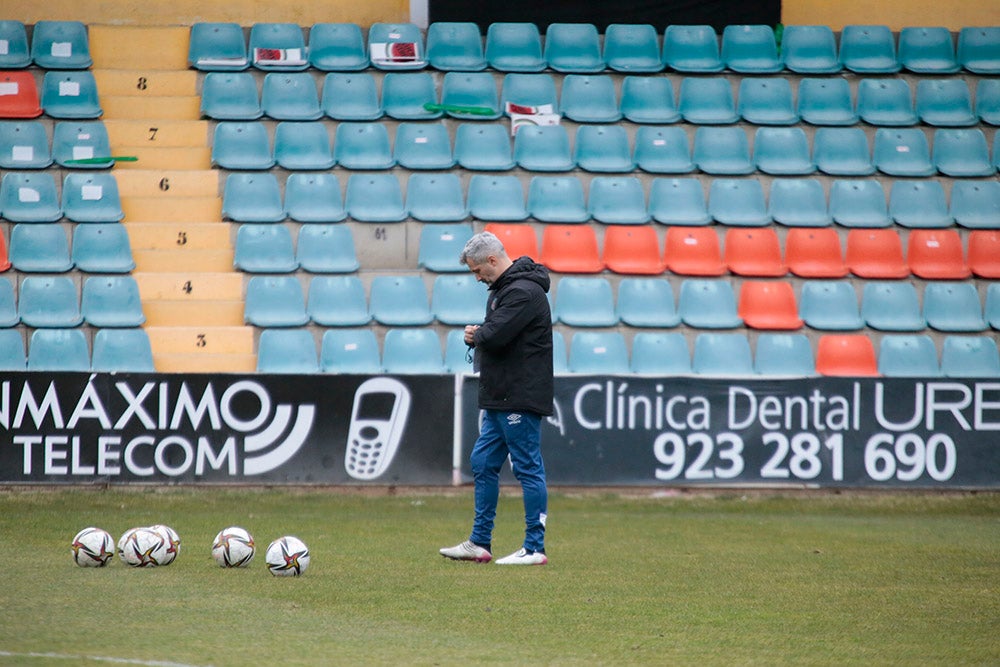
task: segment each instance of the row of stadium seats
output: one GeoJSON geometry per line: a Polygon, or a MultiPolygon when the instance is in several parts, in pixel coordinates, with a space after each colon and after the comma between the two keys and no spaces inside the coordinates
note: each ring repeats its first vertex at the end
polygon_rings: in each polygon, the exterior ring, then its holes
{"type": "Polygon", "coordinates": [[[0,169],[45,169],[53,164],[70,169],[98,169],[110,167],[114,164],[113,160],[100,160],[111,156],[110,141],[104,121],[58,121],[53,125],[51,142],[45,121],[37,120],[15,121],[0,121],[0,169]]]}
{"type": "Polygon", "coordinates": [[[0,41],[4,48],[0,50],[0,70],[21,69],[33,65],[40,68],[61,70],[78,69],[88,69],[92,64],[87,29],[83,22],[63,20],[40,20],[32,26],[30,41],[25,24],[18,20],[0,20],[0,41]]]}
{"type": "Polygon", "coordinates": [[[734,95],[734,81],[725,77],[683,77],[676,96],[670,78],[625,76],[620,83],[620,101],[613,75],[506,74],[499,93],[492,73],[445,73],[439,93],[431,73],[388,72],[382,77],[380,98],[375,77],[368,73],[329,73],[323,78],[322,94],[311,73],[266,73],[259,92],[255,76],[248,72],[224,73],[212,72],[204,76],[200,113],[216,120],[254,120],[264,115],[277,120],[315,120],[325,116],[339,120],[373,120],[386,116],[399,120],[429,120],[448,116],[473,120],[494,120],[510,113],[508,104],[537,108],[546,106],[576,122],[613,123],[625,118],[638,123],[661,123],[729,124],[740,120],[759,125],[793,125],[802,120],[817,125],[852,125],[861,121],[878,126],[910,126],[920,123],[948,127],[1000,122],[1000,80],[984,78],[970,85],[961,78],[918,79],[915,98],[909,82],[900,78],[862,78],[853,94],[848,79],[798,78],[796,103],[791,79],[780,77],[746,77],[738,80],[738,91],[734,95]],[[557,77],[562,91],[557,93],[557,77]]]}
{"type": "Polygon", "coordinates": [[[439,70],[478,71],[490,67],[499,71],[536,72],[549,68],[561,72],[599,72],[608,68],[623,72],[659,72],[666,68],[687,72],[715,72],[727,69],[738,72],[767,73],[786,69],[801,73],[836,73],[846,69],[857,72],[896,72],[903,68],[919,73],[950,73],[962,68],[977,73],[1000,73],[1000,29],[993,27],[965,27],[958,33],[957,48],[951,33],[944,27],[905,27],[899,32],[898,55],[896,37],[885,25],[852,25],[844,27],[839,40],[828,26],[785,26],[779,41],[770,25],[727,25],[720,39],[712,27],[704,25],[669,25],[661,37],[649,24],[611,24],[602,38],[594,25],[583,23],[554,23],[547,26],[544,42],[538,27],[531,23],[492,23],[484,40],[477,25],[469,22],[434,22],[424,34],[414,23],[373,23],[365,39],[359,26],[352,23],[320,23],[311,27],[307,41],[302,26],[286,23],[255,23],[249,33],[249,51],[242,27],[234,23],[195,23],[191,29],[189,65],[202,70],[241,70],[251,66],[264,70],[296,71],[312,67],[326,71],[356,71],[372,66],[382,69],[420,69],[428,65],[439,70]]]}
{"type": "Polygon", "coordinates": [[[73,278],[66,276],[25,276],[21,280],[15,296],[14,282],[0,278],[0,326],[7,328],[21,324],[36,328],[75,328],[85,323],[91,326],[112,328],[137,327],[145,322],[137,283],[132,275],[102,275],[86,277],[79,294],[73,278]]]}
{"type": "Polygon", "coordinates": [[[103,113],[98,96],[96,79],[91,71],[60,71],[50,70],[45,72],[40,89],[32,71],[14,71],[0,72],[0,88],[6,93],[0,96],[0,118],[34,118],[43,115],[58,119],[96,119],[103,113]]]}
{"type": "Polygon", "coordinates": [[[87,223],[114,222],[122,220],[124,216],[116,178],[111,172],[75,172],[66,174],[62,181],[61,194],[57,189],[54,171],[19,172],[9,171],[0,180],[0,216],[8,221],[36,223],[57,221],[65,217],[74,222],[87,223]]]}
{"type": "MultiPolygon", "coordinates": [[[[629,345],[621,333],[582,331],[572,332],[568,351],[563,332],[553,331],[555,373],[689,375],[730,377],[751,376],[809,376],[813,375],[995,377],[1000,373],[1000,359],[994,339],[984,336],[947,336],[944,340],[940,360],[932,338],[924,335],[887,335],[880,338],[878,359],[870,337],[859,335],[830,334],[819,337],[815,354],[806,335],[765,333],[757,336],[755,353],[745,334],[701,333],[695,337],[693,354],[683,334],[675,332],[637,332],[629,345]]],[[[261,332],[257,371],[263,373],[452,373],[473,372],[461,329],[448,330],[443,350],[438,333],[430,328],[388,329],[381,350],[372,329],[326,329],[321,338],[319,357],[312,331],[304,329],[266,329],[261,332]]]]}
{"type": "Polygon", "coordinates": [[[127,372],[154,372],[154,366],[150,343],[147,332],[139,327],[118,329],[98,329],[93,334],[93,352],[92,356],[87,333],[82,329],[37,329],[30,334],[27,356],[21,331],[13,329],[0,330],[0,371],[37,371],[60,372],[68,371],[127,372]]]}
{"type": "Polygon", "coordinates": [[[0,232],[0,272],[12,267],[17,271],[28,273],[60,273],[75,269],[87,273],[128,273],[135,268],[129,237],[124,225],[117,223],[78,224],[72,231],[72,251],[67,236],[67,230],[60,224],[32,224],[22,223],[12,227],[9,247],[4,235],[0,232]]]}

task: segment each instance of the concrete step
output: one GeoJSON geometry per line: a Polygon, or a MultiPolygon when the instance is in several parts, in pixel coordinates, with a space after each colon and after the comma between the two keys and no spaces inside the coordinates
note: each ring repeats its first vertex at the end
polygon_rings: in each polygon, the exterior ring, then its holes
{"type": "Polygon", "coordinates": [[[228,301],[220,300],[204,301],[182,300],[156,300],[142,303],[147,326],[176,327],[243,326],[244,305],[242,301],[228,301]]]}
{"type": "Polygon", "coordinates": [[[210,127],[208,121],[196,120],[174,120],[158,119],[154,121],[145,120],[105,118],[104,123],[109,135],[109,139],[113,148],[124,146],[159,148],[173,148],[184,147],[207,148],[210,143],[210,127]]]}
{"type": "Polygon", "coordinates": [[[254,328],[250,326],[158,326],[145,328],[155,353],[168,354],[186,354],[191,355],[202,354],[254,354],[254,328]]]}
{"type": "Polygon", "coordinates": [[[239,373],[248,374],[256,372],[256,354],[218,354],[204,353],[200,354],[172,353],[159,354],[154,351],[153,357],[155,368],[162,373],[239,373]]]}
{"type": "Polygon", "coordinates": [[[147,98],[172,97],[182,97],[198,95],[198,73],[192,70],[144,70],[130,68],[126,69],[94,69],[93,72],[102,101],[106,96],[131,96],[147,98]]]}
{"type": "Polygon", "coordinates": [[[187,68],[190,28],[185,26],[170,26],[158,25],[144,26],[106,25],[91,23],[88,28],[89,43],[95,69],[103,68],[161,70],[183,70],[187,68]]]}
{"type": "Polygon", "coordinates": [[[166,272],[213,272],[222,273],[233,270],[234,253],[232,249],[190,249],[185,248],[166,250],[133,250],[133,257],[138,271],[151,273],[166,272]]]}
{"type": "Polygon", "coordinates": [[[222,222],[125,222],[133,251],[140,250],[230,250],[232,246],[231,224],[222,222]]]}
{"type": "Polygon", "coordinates": [[[196,120],[200,119],[200,99],[198,95],[164,97],[129,95],[114,95],[106,96],[102,95],[100,101],[106,117],[116,119],[196,120]]]}
{"type": "Polygon", "coordinates": [[[191,197],[216,197],[220,195],[219,172],[213,170],[147,169],[137,167],[132,169],[116,172],[116,178],[121,196],[169,199],[191,197]]]}
{"type": "Polygon", "coordinates": [[[126,220],[150,222],[185,221],[201,221],[222,220],[222,198],[218,196],[176,197],[121,196],[121,201],[126,220]]]}
{"type": "Polygon", "coordinates": [[[154,273],[136,270],[133,274],[138,285],[143,302],[161,300],[210,301],[218,300],[229,301],[240,301],[243,297],[243,274],[235,272],[164,272],[154,273]]]}

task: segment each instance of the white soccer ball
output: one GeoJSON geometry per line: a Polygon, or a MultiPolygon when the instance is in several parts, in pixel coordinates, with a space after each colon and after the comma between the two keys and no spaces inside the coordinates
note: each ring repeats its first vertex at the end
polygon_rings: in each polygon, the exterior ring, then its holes
{"type": "Polygon", "coordinates": [[[163,562],[159,565],[167,565],[173,562],[179,554],[181,542],[180,538],[177,532],[169,526],[161,524],[157,524],[149,527],[149,529],[161,535],[167,543],[166,554],[163,562]]]}
{"type": "Polygon", "coordinates": [[[231,568],[247,566],[253,559],[255,552],[255,545],[252,535],[246,530],[240,527],[233,526],[220,531],[215,538],[212,548],[212,556],[221,567],[231,568]]]}
{"type": "Polygon", "coordinates": [[[132,531],[122,546],[121,556],[125,563],[133,567],[156,567],[168,561],[168,541],[160,534],[148,528],[137,528],[132,531]]]}
{"type": "Polygon", "coordinates": [[[75,563],[81,567],[104,567],[110,562],[114,555],[114,540],[108,532],[100,528],[94,527],[88,527],[75,534],[71,546],[71,552],[75,563]]]}
{"type": "Polygon", "coordinates": [[[307,546],[299,538],[292,536],[284,536],[272,542],[267,549],[265,556],[267,566],[272,575],[279,576],[297,576],[305,572],[310,562],[310,554],[307,546]]]}

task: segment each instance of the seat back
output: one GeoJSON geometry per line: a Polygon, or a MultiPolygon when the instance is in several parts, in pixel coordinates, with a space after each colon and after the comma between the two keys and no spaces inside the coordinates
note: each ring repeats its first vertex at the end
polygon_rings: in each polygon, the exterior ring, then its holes
{"type": "Polygon", "coordinates": [[[775,277],[784,276],[788,269],[782,258],[780,243],[777,234],[772,227],[757,229],[728,229],[725,238],[724,260],[729,270],[735,274],[759,277],[775,277]]]}
{"type": "Polygon", "coordinates": [[[46,172],[5,172],[0,183],[0,208],[5,219],[12,222],[55,222],[64,216],[60,203],[53,174],[46,172]]]}
{"type": "Polygon", "coordinates": [[[458,126],[455,137],[454,158],[463,168],[475,171],[505,171],[511,169],[514,165],[509,134],[507,128],[499,124],[479,124],[465,123],[458,126]]]}
{"type": "Polygon", "coordinates": [[[607,229],[604,236],[602,260],[607,268],[616,273],[635,275],[655,275],[662,274],[665,268],[656,231],[648,225],[639,226],[612,226],[607,229]]]}
{"type": "Polygon", "coordinates": [[[793,179],[789,178],[778,178],[772,181],[769,200],[769,214],[775,222],[792,227],[824,227],[832,224],[832,219],[828,210],[825,192],[819,180],[812,178],[793,179]]]}
{"type": "Polygon", "coordinates": [[[316,23],[310,28],[308,50],[310,65],[318,70],[344,72],[365,70],[370,64],[364,39],[360,26],[354,23],[316,23]]]}
{"type": "Polygon", "coordinates": [[[616,97],[615,86],[612,76],[604,75],[568,74],[563,77],[560,104],[563,114],[569,119],[583,123],[606,123],[618,121],[622,116],[616,97]]]}
{"type": "Polygon", "coordinates": [[[747,77],[742,79],[739,86],[737,111],[744,121],[758,125],[792,125],[800,120],[794,104],[791,84],[786,77],[747,77]]]}
{"type": "Polygon", "coordinates": [[[476,175],[471,176],[468,188],[468,207],[472,216],[480,220],[495,221],[523,221],[528,216],[523,189],[519,178],[515,176],[476,175]]]}
{"type": "Polygon", "coordinates": [[[131,275],[119,276],[89,276],[83,284],[81,302],[81,314],[86,323],[95,327],[139,327],[145,322],[138,285],[135,279],[131,275]]]}
{"type": "Polygon", "coordinates": [[[20,287],[18,308],[21,320],[27,326],[38,328],[66,328],[75,327],[82,323],[77,288],[71,278],[64,276],[29,276],[22,279],[20,287]]]}
{"type": "Polygon", "coordinates": [[[968,278],[971,273],[965,260],[961,238],[955,229],[915,229],[909,232],[907,259],[911,272],[919,277],[932,280],[955,280],[968,278]]]}
{"type": "Polygon", "coordinates": [[[633,338],[630,361],[631,373],[657,375],[683,375],[691,373],[691,362],[687,343],[683,334],[678,332],[637,332],[633,338]]]}
{"type": "Polygon", "coordinates": [[[357,121],[365,121],[376,120],[382,117],[383,113],[374,77],[367,72],[331,72],[325,76],[321,100],[321,106],[325,115],[336,120],[357,121]]]}
{"type": "MultiPolygon", "coordinates": [[[[17,311],[14,283],[10,280],[5,278],[0,280],[0,329],[16,326],[20,322],[20,317],[17,311]]],[[[4,362],[0,358],[0,368],[4,362]]],[[[23,341],[22,343],[22,355],[23,353],[23,341]]]]}
{"type": "Polygon", "coordinates": [[[982,74],[1000,74],[1000,26],[980,27],[970,27],[963,27],[959,33],[956,55],[956,59],[961,67],[971,72],[982,74]]]}
{"type": "Polygon", "coordinates": [[[227,176],[224,188],[222,210],[224,217],[237,222],[247,222],[268,223],[279,222],[285,219],[286,215],[281,195],[280,186],[274,173],[231,173],[227,176]]]}
{"type": "Polygon", "coordinates": [[[196,22],[191,26],[188,56],[188,62],[190,66],[203,71],[237,71],[246,69],[249,65],[246,40],[242,28],[238,23],[226,22],[196,22]]]}
{"type": "Polygon", "coordinates": [[[62,194],[62,208],[65,216],[74,222],[83,223],[97,223],[116,222],[122,220],[124,216],[116,178],[111,172],[92,172],[88,173],[68,173],[63,181],[62,194]]]}
{"type": "Polygon", "coordinates": [[[902,128],[898,129],[878,128],[875,135],[873,154],[873,165],[881,172],[895,176],[925,177],[933,175],[936,171],[932,162],[928,140],[922,129],[914,128],[902,128]]]}
{"type": "Polygon", "coordinates": [[[607,327],[617,325],[618,319],[614,306],[613,290],[607,279],[599,277],[583,277],[567,276],[560,279],[557,286],[553,313],[553,321],[576,327],[607,327]]]}
{"type": "Polygon", "coordinates": [[[917,82],[916,97],[916,111],[921,121],[930,125],[945,127],[970,126],[978,123],[974,111],[970,91],[964,80],[957,78],[952,79],[922,79],[917,82]]]}
{"type": "Polygon", "coordinates": [[[487,288],[470,273],[463,274],[443,274],[436,277],[432,288],[431,309],[435,319],[444,324],[460,326],[482,323],[485,317],[487,297],[487,288]]]}
{"type": "Polygon", "coordinates": [[[29,71],[10,71],[0,73],[0,83],[8,93],[0,97],[0,118],[9,119],[24,119],[35,118],[42,115],[43,111],[40,100],[40,93],[33,74],[29,71]]]}
{"type": "Polygon", "coordinates": [[[539,72],[545,69],[547,64],[543,56],[541,35],[537,26],[529,22],[493,22],[487,30],[485,56],[491,68],[503,72],[539,72]]]}
{"type": "Polygon", "coordinates": [[[649,211],[652,217],[659,223],[670,225],[694,226],[708,225],[711,221],[701,180],[697,178],[655,178],[650,188],[649,211]]]}
{"type": "Polygon", "coordinates": [[[308,301],[306,307],[310,319],[318,325],[339,327],[364,325],[370,322],[372,318],[362,282],[357,276],[351,275],[315,276],[310,280],[308,301]]]}
{"type": "Polygon", "coordinates": [[[342,373],[375,374],[382,372],[381,357],[374,332],[369,327],[360,329],[329,329],[324,332],[321,343],[320,364],[321,371],[325,373],[342,373]]]}
{"type": "Polygon", "coordinates": [[[572,335],[569,351],[568,369],[569,373],[610,375],[617,374],[626,374],[630,372],[628,352],[624,338],[620,332],[575,331],[572,335]]]}
{"type": "Polygon", "coordinates": [[[114,162],[111,158],[111,150],[107,131],[102,121],[61,121],[56,123],[53,134],[52,157],[61,166],[72,169],[99,169],[113,166],[114,162]]]}
{"type": "Polygon", "coordinates": [[[257,22],[251,27],[248,51],[254,68],[267,71],[288,72],[304,70],[309,64],[307,57],[306,45],[302,27],[293,23],[257,22]]]}
{"type": "Polygon", "coordinates": [[[41,105],[46,115],[58,119],[91,119],[100,117],[103,112],[99,100],[96,81],[93,73],[89,70],[71,71],[61,71],[49,70],[44,76],[41,89],[41,105]]]}
{"type": "Polygon", "coordinates": [[[276,276],[253,276],[248,281],[246,291],[244,319],[247,323],[262,327],[286,327],[301,326],[307,323],[309,318],[306,312],[304,291],[298,278],[293,275],[278,275],[276,276]]]}
{"type": "Polygon", "coordinates": [[[755,133],[753,159],[757,169],[766,173],[776,175],[801,175],[810,174],[816,171],[816,165],[812,158],[808,139],[803,129],[799,127],[759,127],[755,133]]]}
{"type": "Polygon", "coordinates": [[[875,169],[865,132],[859,127],[823,127],[816,130],[814,137],[814,157],[816,165],[820,171],[833,176],[862,176],[874,173],[875,169]]]}
{"type": "Polygon", "coordinates": [[[357,271],[360,267],[351,230],[348,226],[331,224],[310,224],[302,227],[298,234],[295,259],[299,264],[300,268],[311,273],[351,273],[357,271]]]}
{"type": "Polygon", "coordinates": [[[797,333],[763,333],[758,336],[754,360],[754,372],[759,375],[772,376],[812,376],[817,373],[811,344],[805,334],[797,333]]]}
{"type": "Polygon", "coordinates": [[[541,263],[551,270],[560,273],[597,273],[605,269],[599,253],[596,235],[592,227],[584,225],[549,224],[544,227],[542,239],[540,257],[541,263]]]}
{"type": "Polygon", "coordinates": [[[638,225],[648,222],[650,218],[641,181],[635,176],[599,176],[591,179],[588,207],[591,217],[600,222],[611,224],[638,225]]]}
{"type": "Polygon", "coordinates": [[[946,336],[944,340],[941,359],[941,368],[942,374],[948,377],[986,377],[993,378],[1000,377],[1000,357],[995,340],[989,336],[946,336]]]}
{"type": "Polygon", "coordinates": [[[7,45],[6,52],[0,55],[0,70],[8,70],[25,68],[31,64],[31,56],[27,33],[24,23],[19,20],[1,20],[0,25],[0,37],[7,45]]]}
{"type": "Polygon", "coordinates": [[[692,371],[698,375],[728,377],[738,377],[749,376],[753,374],[752,354],[747,337],[741,333],[706,333],[697,334],[692,357],[692,371]]]}
{"type": "Polygon", "coordinates": [[[383,365],[387,374],[440,374],[445,372],[440,338],[432,328],[410,328],[408,329],[390,329],[386,333],[383,345],[383,365]]]}
{"type": "Polygon", "coordinates": [[[473,234],[472,225],[463,223],[456,224],[424,225],[421,230],[420,235],[418,257],[418,265],[429,271],[446,273],[467,272],[467,266],[459,262],[459,258],[466,244],[473,234]]]}
{"type": "Polygon", "coordinates": [[[836,40],[832,29],[825,25],[789,25],[784,28],[781,41],[781,49],[784,56],[784,64],[789,70],[802,74],[831,74],[841,71],[842,65],[839,59],[836,40]]]}
{"type": "Polygon", "coordinates": [[[91,370],[91,354],[86,337],[82,329],[38,329],[31,334],[27,359],[27,371],[68,372],[87,372],[91,370]]]}
{"type": "Polygon", "coordinates": [[[918,295],[913,283],[902,281],[869,281],[864,284],[862,300],[861,315],[868,327],[884,331],[920,331],[926,328],[926,321],[922,313],[918,295]]]}
{"type": "Polygon", "coordinates": [[[893,184],[890,194],[889,213],[895,222],[905,227],[916,228],[933,228],[951,227],[954,222],[949,212],[944,189],[940,182],[935,180],[919,180],[907,181],[897,180],[893,184]]]}
{"type": "Polygon", "coordinates": [[[674,227],[668,227],[665,240],[664,258],[666,266],[672,273],[690,276],[720,276],[727,270],[722,261],[722,255],[718,235],[715,229],[710,227],[674,227]]]}
{"type": "Polygon", "coordinates": [[[201,115],[217,120],[253,120],[263,116],[256,81],[250,72],[209,72],[204,76],[201,99],[201,115]]]}
{"type": "Polygon", "coordinates": [[[824,126],[847,126],[854,125],[858,119],[849,83],[845,78],[803,78],[799,81],[797,110],[802,120],[813,125],[824,126]]]}
{"type": "Polygon", "coordinates": [[[42,122],[38,121],[0,121],[0,169],[42,169],[53,163],[48,135],[42,122]]]}
{"type": "Polygon", "coordinates": [[[845,261],[851,273],[862,278],[877,279],[903,278],[909,275],[910,270],[904,260],[901,239],[895,229],[851,229],[848,234],[845,256],[845,261]]]}
{"type": "Polygon", "coordinates": [[[364,170],[389,169],[396,164],[386,126],[380,123],[340,122],[335,132],[334,157],[339,165],[350,170],[364,170]]]}
{"type": "Polygon", "coordinates": [[[446,170],[455,164],[448,131],[443,124],[422,124],[404,121],[397,126],[393,156],[396,162],[402,167],[413,170],[446,170]]]}
{"type": "Polygon", "coordinates": [[[213,165],[226,169],[237,170],[262,170],[271,168],[275,163],[271,142],[266,129],[261,122],[227,122],[218,122],[214,132],[211,157],[213,165]]]}
{"type": "Polygon", "coordinates": [[[939,331],[954,332],[979,332],[985,330],[988,325],[983,315],[983,308],[975,285],[968,282],[938,282],[926,284],[924,292],[923,312],[929,326],[939,331]]]}
{"type": "Polygon", "coordinates": [[[958,224],[970,228],[998,228],[997,220],[1000,215],[1000,182],[994,181],[957,181],[952,184],[950,208],[950,212],[958,224]]]}
{"type": "Polygon", "coordinates": [[[899,62],[907,70],[919,73],[939,74],[956,72],[961,68],[956,59],[955,49],[950,30],[944,27],[903,27],[899,35],[899,62]]]}
{"type": "Polygon", "coordinates": [[[388,72],[382,79],[382,107],[386,115],[397,120],[425,120],[439,118],[444,114],[440,109],[426,109],[425,104],[438,105],[438,98],[432,75],[428,72],[388,72]]]}
{"type": "Polygon", "coordinates": [[[788,330],[801,328],[803,323],[798,314],[798,308],[791,283],[780,281],[759,281],[747,280],[742,283],[740,293],[738,314],[747,326],[756,329],[788,330]]]}
{"type": "Polygon", "coordinates": [[[720,72],[725,66],[720,56],[719,41],[714,28],[708,25],[676,25],[672,24],[667,26],[664,33],[663,60],[666,65],[679,72],[720,72]]]}
{"type": "Polygon", "coordinates": [[[571,176],[560,177],[544,176],[535,176],[530,180],[527,204],[527,208],[531,217],[544,222],[558,222],[569,223],[584,222],[590,219],[591,214],[586,205],[582,182],[578,178],[571,176]]]}
{"type": "Polygon", "coordinates": [[[546,29],[544,48],[544,57],[550,67],[559,72],[583,72],[590,73],[602,71],[605,65],[601,52],[600,36],[595,25],[588,23],[550,23],[546,29]]]}
{"type": "Polygon", "coordinates": [[[703,126],[696,129],[694,141],[693,156],[694,162],[701,171],[714,175],[739,175],[752,173],[755,169],[751,155],[748,137],[743,128],[737,126],[729,127],[713,127],[703,126]]]}
{"type": "Polygon", "coordinates": [[[562,125],[545,126],[525,125],[519,128],[514,140],[514,160],[523,170],[544,172],[563,172],[572,170],[576,165],[571,152],[569,136],[566,127],[562,125]]]}
{"type": "Polygon", "coordinates": [[[290,173],[285,184],[285,208],[290,219],[305,223],[315,223],[338,222],[344,219],[346,215],[339,180],[333,173],[290,173]]]}
{"type": "Polygon", "coordinates": [[[7,371],[25,371],[27,361],[24,346],[24,341],[21,331],[17,329],[0,329],[0,370],[7,371]]]}
{"type": "Polygon", "coordinates": [[[376,174],[355,174],[350,175],[347,185],[345,199],[345,207],[350,217],[356,220],[368,222],[400,222],[407,216],[400,184],[395,175],[390,173],[376,174]]]}
{"type": "Polygon", "coordinates": [[[833,182],[830,192],[829,208],[831,216],[836,223],[845,227],[877,228],[888,227],[891,223],[888,213],[886,195],[880,183],[875,180],[846,180],[838,179],[833,182]]]}
{"type": "Polygon", "coordinates": [[[679,174],[692,172],[695,168],[686,134],[681,127],[641,126],[636,130],[634,160],[636,165],[645,172],[660,174],[679,174]]]}
{"type": "Polygon", "coordinates": [[[439,70],[476,71],[485,69],[487,63],[484,55],[483,42],[478,25],[472,22],[433,22],[427,30],[427,60],[432,67],[439,70]]]}
{"type": "Polygon", "coordinates": [[[840,38],[840,58],[845,68],[858,73],[890,73],[897,72],[902,68],[897,59],[895,38],[887,25],[848,25],[843,28],[840,38]]]}
{"type": "Polygon", "coordinates": [[[266,329],[261,332],[258,344],[257,373],[308,374],[318,372],[319,368],[315,342],[312,333],[306,329],[266,329]]]}
{"type": "Polygon", "coordinates": [[[429,324],[433,318],[429,305],[427,290],[420,275],[378,275],[372,279],[369,300],[370,309],[375,321],[388,326],[412,326],[429,324]]]}
{"type": "Polygon", "coordinates": [[[93,341],[92,370],[99,372],[128,372],[151,373],[156,371],[150,342],[147,332],[139,327],[129,329],[101,329],[95,333],[93,341]]]}
{"type": "Polygon", "coordinates": [[[450,222],[464,220],[469,217],[469,210],[465,203],[465,198],[459,176],[455,173],[431,174],[414,173],[409,176],[407,187],[406,204],[410,217],[426,222],[450,222]]]}
{"type": "Polygon", "coordinates": [[[972,129],[939,129],[935,131],[932,157],[935,168],[941,173],[954,177],[971,177],[992,176],[998,170],[989,158],[989,150],[985,136],[979,128],[972,129]]]}
{"type": "Polygon", "coordinates": [[[771,221],[765,201],[764,191],[760,181],[756,179],[743,179],[717,178],[711,181],[709,199],[709,213],[712,218],[725,225],[761,227],[768,225],[771,221]]]}
{"type": "Polygon", "coordinates": [[[936,377],[941,375],[936,348],[931,338],[927,335],[900,334],[883,336],[880,342],[877,362],[879,374],[888,377],[936,377]]]}
{"type": "Polygon", "coordinates": [[[445,107],[445,115],[455,118],[474,120],[494,120],[502,116],[496,81],[490,72],[449,72],[444,75],[442,86],[441,104],[445,107]]]}
{"type": "Polygon", "coordinates": [[[676,105],[673,87],[669,79],[664,77],[625,76],[621,85],[621,98],[619,107],[624,117],[635,123],[673,123],[680,120],[680,114],[676,105]]]}
{"type": "Polygon", "coordinates": [[[59,224],[41,225],[33,225],[22,223],[14,226],[11,232],[9,255],[10,262],[17,271],[29,273],[59,273],[70,270],[73,266],[70,253],[66,230],[59,224]]]}
{"type": "Polygon", "coordinates": [[[31,58],[35,65],[44,69],[65,70],[77,70],[89,68],[93,63],[90,51],[87,27],[81,21],[61,20],[41,20],[34,23],[31,41],[31,58]]]}
{"type": "Polygon", "coordinates": [[[275,158],[279,166],[289,171],[304,170],[324,170],[332,168],[335,162],[333,157],[330,141],[325,125],[321,122],[293,122],[283,121],[278,123],[275,129],[274,144],[275,158]]]}
{"type": "Polygon", "coordinates": [[[298,268],[293,241],[288,227],[281,225],[245,223],[238,227],[234,255],[234,266],[239,270],[250,273],[292,273],[298,268]]]}
{"type": "Polygon", "coordinates": [[[578,129],[575,139],[574,160],[580,168],[592,172],[610,172],[615,173],[630,172],[635,169],[629,139],[625,128],[619,125],[604,126],[594,125],[584,125],[578,129]]]}
{"type": "Polygon", "coordinates": [[[539,255],[537,238],[534,230],[530,225],[519,224],[487,223],[484,229],[496,235],[502,242],[509,257],[513,259],[523,256],[530,257],[533,261],[538,261],[539,255]]]}
{"type": "Polygon", "coordinates": [[[551,107],[551,113],[559,113],[558,97],[553,77],[548,74],[530,74],[513,72],[505,75],[502,83],[501,100],[501,105],[505,115],[510,115],[508,104],[524,107],[551,107]]]}
{"type": "Polygon", "coordinates": [[[615,24],[608,25],[605,31],[603,50],[603,58],[608,68],[621,72],[657,72],[664,69],[656,29],[650,24],[615,24]]]}
{"type": "Polygon", "coordinates": [[[826,334],[819,337],[816,354],[816,370],[821,376],[876,377],[878,373],[875,350],[871,338],[863,334],[826,334]]]}
{"type": "Polygon", "coordinates": [[[844,261],[839,234],[833,228],[814,229],[794,228],[789,230],[785,238],[785,260],[792,274],[805,278],[839,278],[847,275],[848,269],[844,261]]]}
{"type": "Polygon", "coordinates": [[[368,34],[368,47],[371,64],[379,69],[392,70],[411,70],[422,69],[427,64],[422,33],[418,26],[412,23],[390,23],[376,22],[370,26],[368,34]]]}
{"type": "Polygon", "coordinates": [[[681,80],[679,95],[679,112],[686,121],[697,124],[725,124],[734,123],[739,119],[736,111],[734,94],[728,79],[724,77],[686,77],[681,80]]]}
{"type": "Polygon", "coordinates": [[[734,292],[732,286],[727,280],[717,279],[696,279],[690,278],[683,281],[678,302],[678,310],[683,322],[692,327],[706,329],[720,329],[735,328],[741,325],[742,321],[738,314],[734,292]]]}
{"type": "Polygon", "coordinates": [[[859,309],[859,301],[855,289],[849,281],[830,281],[812,280],[803,283],[799,302],[799,315],[810,328],[835,331],[852,331],[861,329],[864,325],[859,309]]]}
{"type": "Polygon", "coordinates": [[[858,83],[857,108],[859,117],[867,123],[878,126],[913,126],[918,120],[914,107],[912,93],[908,83],[902,79],[874,78],[864,78],[858,83]]]}
{"type": "Polygon", "coordinates": [[[778,50],[774,33],[771,27],[766,25],[727,25],[724,29],[722,39],[721,58],[728,68],[736,72],[759,73],[779,72],[784,68],[783,58],[778,50]]]}
{"type": "Polygon", "coordinates": [[[981,278],[992,279],[1000,279],[1000,231],[994,230],[973,230],[968,237],[968,264],[973,274],[981,278]]]}
{"type": "Polygon", "coordinates": [[[617,296],[615,304],[617,317],[626,324],[633,327],[649,327],[668,328],[676,326],[680,323],[680,317],[676,310],[672,288],[667,280],[662,278],[643,278],[628,277],[622,279],[619,283],[617,296]]]}
{"type": "Polygon", "coordinates": [[[446,338],[445,349],[445,371],[448,373],[474,373],[474,368],[471,359],[471,350],[464,341],[464,330],[460,329],[453,329],[448,331],[446,338]]]}

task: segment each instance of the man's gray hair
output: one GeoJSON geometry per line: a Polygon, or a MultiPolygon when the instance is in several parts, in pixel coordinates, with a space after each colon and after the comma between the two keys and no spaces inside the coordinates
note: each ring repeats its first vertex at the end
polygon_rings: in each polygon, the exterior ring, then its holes
{"type": "Polygon", "coordinates": [[[503,244],[497,236],[490,232],[481,232],[471,237],[464,247],[459,259],[460,263],[468,265],[473,264],[483,264],[490,256],[503,257],[507,255],[503,244]]]}

